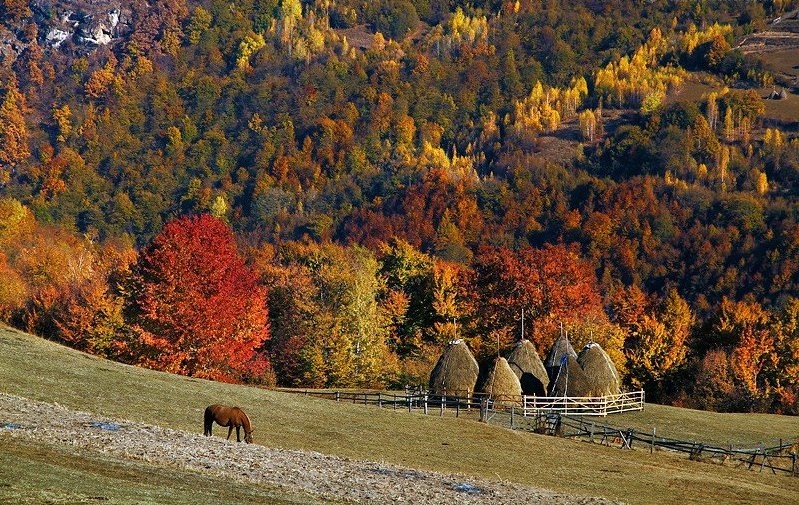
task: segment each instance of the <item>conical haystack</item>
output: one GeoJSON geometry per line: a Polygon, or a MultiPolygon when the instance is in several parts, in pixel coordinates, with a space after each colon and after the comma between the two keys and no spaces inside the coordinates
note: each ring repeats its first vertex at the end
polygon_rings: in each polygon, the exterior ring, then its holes
{"type": "Polygon", "coordinates": [[[565,355],[566,360],[565,365],[558,367],[558,371],[550,385],[550,391],[549,395],[555,397],[581,397],[590,396],[590,386],[589,381],[582,368],[575,357],[569,355],[565,355]]]}
{"type": "Polygon", "coordinates": [[[478,364],[471,352],[463,340],[456,340],[449,343],[440,357],[431,374],[429,382],[429,389],[432,394],[443,396],[455,396],[468,397],[474,392],[479,370],[478,364]]]}
{"type": "Polygon", "coordinates": [[[517,343],[507,358],[508,363],[513,371],[519,379],[522,388],[523,394],[530,395],[545,396],[549,385],[549,378],[546,370],[537,352],[533,343],[525,338],[517,343]]]}
{"type": "Polygon", "coordinates": [[[562,333],[553,344],[544,363],[551,384],[557,376],[561,365],[563,361],[564,356],[568,356],[573,357],[576,361],[577,355],[570,343],[565,333],[562,333]]]}
{"type": "Polygon", "coordinates": [[[517,406],[521,405],[522,388],[519,379],[512,369],[505,358],[498,357],[494,362],[480,390],[489,395],[493,402],[494,406],[517,406]]]}
{"type": "Polygon", "coordinates": [[[578,357],[578,362],[581,366],[591,387],[588,396],[603,396],[620,394],[620,383],[618,373],[614,364],[606,352],[597,343],[588,343],[581,351],[578,357]]]}

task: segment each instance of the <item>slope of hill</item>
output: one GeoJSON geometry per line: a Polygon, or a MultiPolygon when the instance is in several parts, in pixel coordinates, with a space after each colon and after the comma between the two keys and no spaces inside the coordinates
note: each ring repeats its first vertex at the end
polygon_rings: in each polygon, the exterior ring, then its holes
{"type": "MultiPolygon", "coordinates": [[[[675,455],[621,450],[555,438],[519,433],[467,420],[418,415],[314,399],[255,388],[223,384],[170,375],[105,361],[14,330],[4,329],[0,331],[0,393],[27,398],[35,402],[57,403],[68,412],[87,411],[97,418],[153,425],[158,432],[174,435],[170,443],[199,438],[182,432],[200,433],[203,406],[213,402],[234,403],[246,407],[256,427],[256,443],[277,449],[315,451],[347,459],[372,461],[463,476],[463,480],[480,479],[506,481],[515,486],[533,486],[581,496],[599,496],[634,503],[796,503],[799,480],[690,461],[675,455]]],[[[71,476],[74,482],[84,482],[80,477],[102,479],[113,473],[127,475],[125,482],[136,481],[138,494],[150,489],[153,499],[183,481],[183,496],[208,491],[225,479],[156,462],[132,461],[109,448],[79,453],[86,466],[77,470],[68,466],[66,456],[77,451],[72,442],[22,441],[5,430],[0,435],[0,453],[22,471],[36,467],[36,461],[50,461],[37,479],[8,468],[0,474],[6,492],[14,485],[11,479],[23,475],[32,490],[57,489],[56,473],[71,476]]],[[[787,438],[799,432],[799,418],[739,415],[719,417],[713,414],[648,406],[642,419],[624,418],[624,422],[672,424],[669,429],[676,433],[682,425],[703,426],[700,436],[708,431],[749,433],[754,441],[766,434],[787,438]]],[[[281,503],[298,497],[281,495],[267,485],[245,499],[281,503]]],[[[222,484],[219,493],[233,493],[234,483],[222,484]]],[[[12,422],[3,408],[0,423],[12,422]]]]}
{"type": "MultiPolygon", "coordinates": [[[[604,504],[613,502],[599,498],[577,497],[505,482],[496,482],[415,470],[386,464],[352,460],[306,451],[272,449],[257,445],[235,445],[220,438],[207,438],[197,434],[140,423],[103,419],[89,413],[73,411],[58,405],[31,401],[20,397],[0,394],[0,408],[11,421],[4,425],[10,428],[10,443],[22,446],[28,441],[69,441],[70,450],[82,455],[101,453],[107,457],[124,460],[143,461],[152,466],[172,468],[212,479],[227,479],[252,487],[253,495],[245,498],[247,502],[281,503],[285,501],[304,503],[319,501],[326,503],[372,502],[383,503],[402,501],[420,504],[454,503],[481,503],[488,499],[496,505],[543,501],[554,504],[604,504]]],[[[38,494],[39,490],[26,490],[17,484],[17,495],[38,494]]],[[[198,499],[187,492],[189,502],[196,503],[198,499]]],[[[111,493],[103,488],[101,497],[111,493]]],[[[44,443],[49,448],[60,444],[44,443]]],[[[55,487],[63,490],[64,484],[55,487]]]]}

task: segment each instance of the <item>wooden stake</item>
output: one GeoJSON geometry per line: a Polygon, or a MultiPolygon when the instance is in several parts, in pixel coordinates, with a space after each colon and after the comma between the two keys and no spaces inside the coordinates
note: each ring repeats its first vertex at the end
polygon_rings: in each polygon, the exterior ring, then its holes
{"type": "Polygon", "coordinates": [[[654,450],[656,433],[656,427],[653,427],[651,445],[650,450],[650,454],[652,454],[654,450]]]}

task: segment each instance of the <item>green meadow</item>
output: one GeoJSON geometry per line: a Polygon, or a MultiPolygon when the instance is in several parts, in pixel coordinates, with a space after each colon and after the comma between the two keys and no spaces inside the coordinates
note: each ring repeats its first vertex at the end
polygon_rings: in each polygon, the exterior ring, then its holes
{"type": "MultiPolygon", "coordinates": [[[[109,362],[12,329],[0,328],[0,392],[60,404],[76,410],[201,433],[203,408],[212,402],[244,406],[255,425],[255,443],[279,448],[311,450],[344,457],[384,462],[416,468],[512,482],[580,495],[598,496],[641,504],[734,503],[799,503],[799,478],[691,460],[682,455],[644,450],[623,450],[596,444],[509,430],[467,418],[442,417],[313,398],[284,392],[198,380],[109,362]]],[[[43,443],[25,444],[0,435],[0,502],[29,503],[233,503],[309,503],[313,498],[263,486],[247,486],[187,471],[110,458],[99,454],[79,454],[74,449],[43,443]]],[[[799,438],[799,418],[773,415],[721,414],[647,404],[644,411],[606,418],[604,422],[646,431],[656,427],[659,435],[682,439],[747,446],[799,438]]]]}

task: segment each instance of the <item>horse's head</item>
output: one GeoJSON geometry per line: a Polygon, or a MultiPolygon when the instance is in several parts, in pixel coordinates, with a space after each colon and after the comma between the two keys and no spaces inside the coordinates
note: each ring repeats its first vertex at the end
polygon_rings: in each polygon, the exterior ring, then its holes
{"type": "Polygon", "coordinates": [[[253,429],[252,429],[248,431],[245,430],[244,442],[245,441],[247,443],[253,443],[252,432],[255,430],[253,429]]]}

